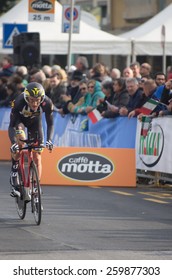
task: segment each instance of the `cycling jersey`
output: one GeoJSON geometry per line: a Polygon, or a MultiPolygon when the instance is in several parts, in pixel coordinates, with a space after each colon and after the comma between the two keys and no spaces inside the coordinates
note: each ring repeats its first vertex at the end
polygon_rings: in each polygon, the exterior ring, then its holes
{"type": "Polygon", "coordinates": [[[47,125],[47,140],[51,140],[52,142],[53,132],[53,104],[51,100],[46,95],[44,101],[41,103],[36,111],[33,111],[25,100],[24,98],[24,94],[22,92],[15,100],[13,104],[10,116],[10,122],[8,130],[9,136],[10,139],[12,144],[16,143],[15,134],[17,128],[18,130],[19,124],[23,124],[25,126],[32,137],[35,137],[35,132],[38,132],[38,136],[40,141],[44,142],[43,135],[42,118],[42,114],[45,113],[45,117],[47,125]]]}

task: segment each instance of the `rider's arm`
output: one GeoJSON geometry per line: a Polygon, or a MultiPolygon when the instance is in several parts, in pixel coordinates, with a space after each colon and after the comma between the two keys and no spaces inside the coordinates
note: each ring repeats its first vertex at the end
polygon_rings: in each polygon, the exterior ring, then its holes
{"type": "Polygon", "coordinates": [[[11,111],[10,117],[10,121],[8,129],[8,132],[9,138],[12,144],[16,143],[16,131],[15,126],[16,128],[16,122],[18,118],[18,114],[15,110],[14,107],[11,111]]]}
{"type": "Polygon", "coordinates": [[[53,104],[51,100],[47,97],[45,99],[46,104],[44,108],[43,109],[45,113],[45,117],[47,125],[47,140],[51,140],[52,142],[54,130],[53,114],[53,104]]]}
{"type": "Polygon", "coordinates": [[[10,140],[12,144],[16,143],[16,127],[19,123],[20,117],[20,111],[22,110],[23,106],[24,99],[22,94],[18,96],[12,104],[12,107],[10,115],[10,121],[8,129],[8,133],[10,140]]]}

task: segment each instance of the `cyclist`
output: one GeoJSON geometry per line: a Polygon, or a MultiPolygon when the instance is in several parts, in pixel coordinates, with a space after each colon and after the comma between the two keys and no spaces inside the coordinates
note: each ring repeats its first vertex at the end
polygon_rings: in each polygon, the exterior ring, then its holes
{"type": "MultiPolygon", "coordinates": [[[[10,122],[8,130],[9,136],[11,143],[11,148],[12,164],[10,176],[10,183],[12,187],[10,195],[14,197],[17,195],[19,183],[19,177],[18,170],[20,155],[21,154],[20,149],[25,144],[19,139],[25,139],[25,128],[27,128],[27,132],[31,138],[35,138],[35,131],[39,135],[37,135],[39,142],[43,145],[44,141],[42,123],[42,113],[45,113],[45,117],[47,125],[47,136],[46,147],[52,151],[53,145],[52,141],[53,131],[53,104],[51,100],[45,95],[44,89],[42,85],[36,82],[30,82],[26,87],[23,92],[16,98],[12,106],[10,117],[10,122]]],[[[36,164],[38,169],[39,179],[41,178],[42,167],[41,158],[41,153],[42,149],[35,149],[34,154],[34,160],[36,164]]],[[[28,201],[30,197],[26,199],[28,201]]]]}

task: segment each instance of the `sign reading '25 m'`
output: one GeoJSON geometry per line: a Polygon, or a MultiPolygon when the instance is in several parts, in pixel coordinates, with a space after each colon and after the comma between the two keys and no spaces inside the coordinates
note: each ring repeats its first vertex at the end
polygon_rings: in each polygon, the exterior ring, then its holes
{"type": "Polygon", "coordinates": [[[55,7],[55,0],[28,0],[29,20],[30,21],[37,21],[52,22],[54,21],[55,7]]]}

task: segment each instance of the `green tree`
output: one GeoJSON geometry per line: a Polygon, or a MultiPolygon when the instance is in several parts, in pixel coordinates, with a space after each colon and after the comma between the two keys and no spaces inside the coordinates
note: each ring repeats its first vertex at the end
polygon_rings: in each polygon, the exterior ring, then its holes
{"type": "Polygon", "coordinates": [[[0,0],[0,15],[1,15],[6,12],[10,9],[18,2],[20,1],[14,0],[0,0]]]}

